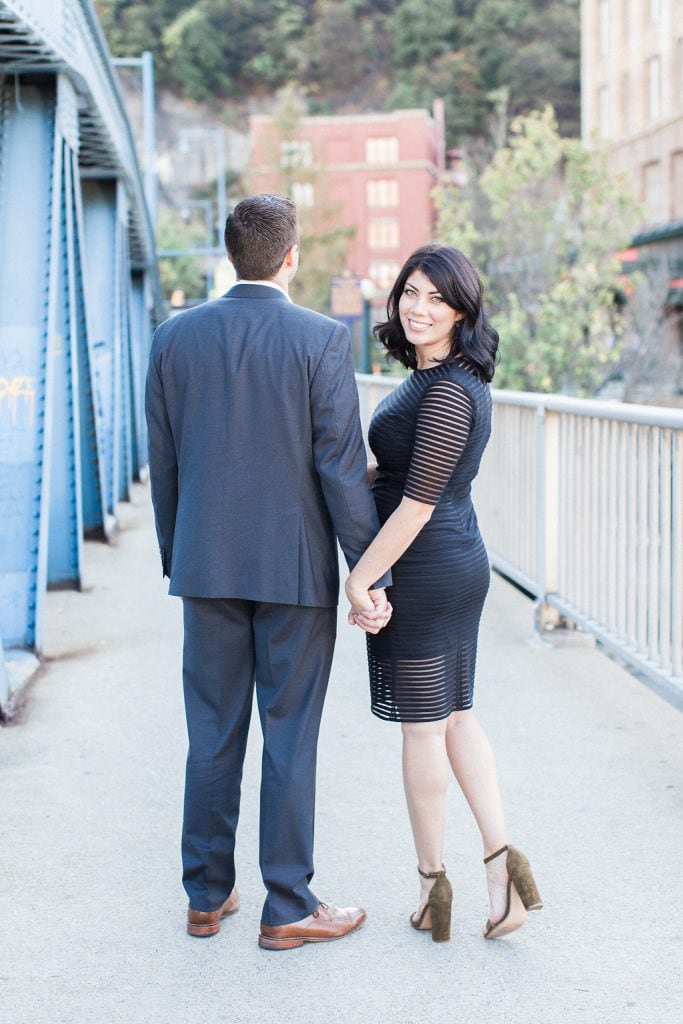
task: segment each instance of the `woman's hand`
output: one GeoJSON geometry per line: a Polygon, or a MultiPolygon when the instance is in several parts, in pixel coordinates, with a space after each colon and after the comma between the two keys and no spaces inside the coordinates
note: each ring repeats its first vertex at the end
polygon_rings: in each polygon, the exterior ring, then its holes
{"type": "Polygon", "coordinates": [[[384,590],[369,591],[375,605],[375,609],[374,613],[364,613],[356,614],[351,611],[349,614],[349,623],[357,625],[365,631],[376,634],[387,625],[392,615],[393,611],[392,605],[386,599],[384,590]]]}
{"type": "Polygon", "coordinates": [[[357,625],[365,631],[376,634],[388,623],[392,613],[392,608],[386,597],[385,589],[370,590],[352,572],[347,579],[345,586],[345,592],[351,604],[351,608],[348,614],[348,622],[352,625],[357,625]]]}

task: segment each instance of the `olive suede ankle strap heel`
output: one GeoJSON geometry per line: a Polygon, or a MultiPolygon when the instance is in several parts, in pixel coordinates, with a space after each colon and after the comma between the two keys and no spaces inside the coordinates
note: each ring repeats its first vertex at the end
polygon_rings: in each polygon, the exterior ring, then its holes
{"type": "Polygon", "coordinates": [[[543,904],[528,861],[524,854],[511,845],[507,845],[484,859],[485,866],[506,852],[506,867],[508,875],[506,909],[502,918],[494,924],[488,919],[483,933],[485,938],[492,939],[511,933],[523,925],[527,919],[527,911],[541,909],[543,904]]]}
{"type": "Polygon", "coordinates": [[[451,932],[452,888],[446,876],[446,870],[426,873],[421,870],[418,865],[418,872],[424,879],[436,879],[428,895],[428,899],[419,916],[411,915],[410,920],[411,925],[418,930],[430,930],[433,941],[440,942],[449,941],[451,932]]]}

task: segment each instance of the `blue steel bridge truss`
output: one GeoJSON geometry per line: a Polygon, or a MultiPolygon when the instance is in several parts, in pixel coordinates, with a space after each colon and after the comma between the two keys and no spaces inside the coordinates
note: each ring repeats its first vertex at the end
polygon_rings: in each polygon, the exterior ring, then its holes
{"type": "Polygon", "coordinates": [[[126,499],[145,462],[146,442],[142,401],[144,375],[153,325],[161,311],[153,235],[131,134],[104,40],[89,0],[0,0],[0,716],[10,709],[16,684],[42,647],[45,592],[50,587],[81,587],[83,537],[108,538],[115,527],[117,503],[126,499]]]}

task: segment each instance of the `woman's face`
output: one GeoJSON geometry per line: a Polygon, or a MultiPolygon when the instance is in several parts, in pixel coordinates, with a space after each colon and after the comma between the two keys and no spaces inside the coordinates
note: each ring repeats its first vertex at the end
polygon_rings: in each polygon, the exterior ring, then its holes
{"type": "Polygon", "coordinates": [[[464,317],[464,313],[459,312],[448,306],[433,283],[420,269],[416,269],[408,277],[399,301],[399,318],[407,339],[415,348],[418,369],[425,369],[434,364],[434,359],[442,359],[449,354],[454,325],[464,317]]]}

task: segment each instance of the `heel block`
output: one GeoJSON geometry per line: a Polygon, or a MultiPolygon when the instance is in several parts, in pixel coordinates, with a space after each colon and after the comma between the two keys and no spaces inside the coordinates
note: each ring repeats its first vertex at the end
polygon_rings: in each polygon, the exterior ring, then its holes
{"type": "Polygon", "coordinates": [[[509,846],[507,856],[507,867],[508,873],[526,910],[541,909],[543,904],[531,870],[529,862],[525,855],[513,846],[509,846]]]}
{"type": "Polygon", "coordinates": [[[220,929],[220,922],[215,922],[217,923],[204,925],[187,923],[187,934],[194,937],[209,937],[218,933],[220,929]]]}
{"type": "Polygon", "coordinates": [[[451,934],[451,903],[438,903],[431,906],[431,933],[433,942],[445,942],[450,940],[451,934]]]}

